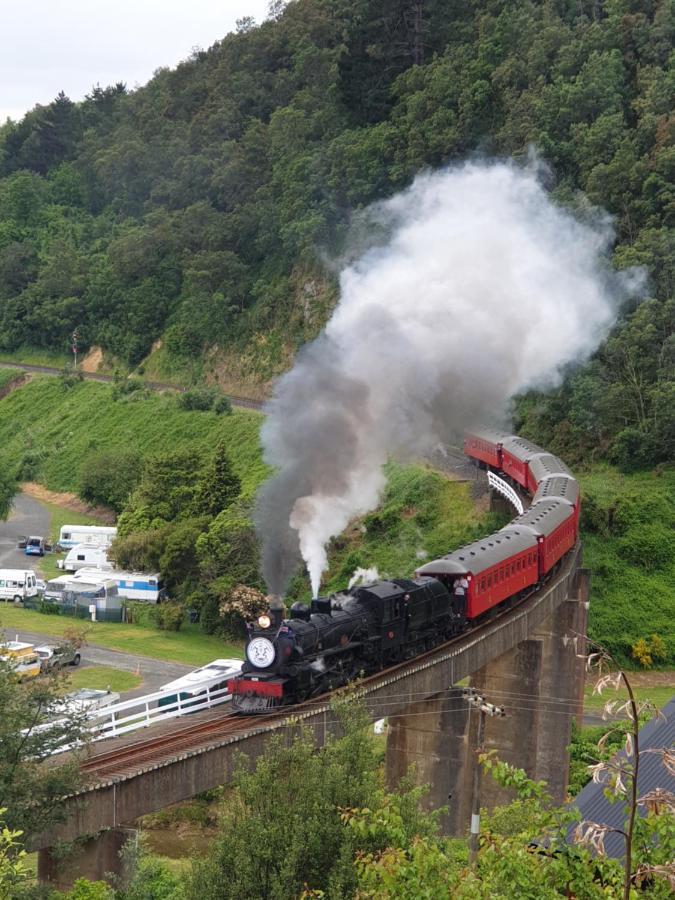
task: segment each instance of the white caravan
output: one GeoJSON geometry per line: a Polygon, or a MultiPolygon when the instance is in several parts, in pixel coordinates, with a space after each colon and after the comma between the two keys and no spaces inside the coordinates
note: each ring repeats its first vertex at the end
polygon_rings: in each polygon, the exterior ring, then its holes
{"type": "Polygon", "coordinates": [[[89,545],[96,545],[105,547],[109,547],[117,535],[117,529],[113,526],[63,525],[60,530],[58,544],[64,549],[68,549],[74,547],[79,544],[85,543],[89,545]]]}
{"type": "Polygon", "coordinates": [[[0,569],[0,600],[10,600],[19,601],[37,596],[38,592],[36,575],[34,570],[10,569],[0,569]]]}
{"type": "Polygon", "coordinates": [[[74,578],[85,580],[113,579],[117,584],[119,595],[127,599],[143,601],[154,604],[166,599],[166,594],[161,577],[159,573],[150,573],[119,571],[114,569],[105,570],[90,568],[79,569],[74,578]]]}
{"type": "Polygon", "coordinates": [[[64,560],[58,560],[57,567],[67,572],[74,572],[85,567],[91,567],[99,569],[112,569],[112,565],[108,560],[107,553],[108,547],[97,544],[86,544],[82,543],[70,549],[64,560]]]}

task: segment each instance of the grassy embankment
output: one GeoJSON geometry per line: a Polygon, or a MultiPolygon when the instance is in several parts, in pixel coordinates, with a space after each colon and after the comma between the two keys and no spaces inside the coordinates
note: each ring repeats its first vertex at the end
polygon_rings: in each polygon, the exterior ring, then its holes
{"type": "Polygon", "coordinates": [[[53,351],[43,348],[28,346],[24,346],[11,351],[6,350],[0,351],[0,362],[14,362],[32,365],[54,367],[63,369],[72,364],[73,358],[71,353],[53,351]]]}
{"type": "Polygon", "coordinates": [[[13,380],[26,374],[23,370],[6,368],[0,368],[0,391],[13,380]]]}
{"type": "Polygon", "coordinates": [[[660,666],[675,666],[675,469],[624,475],[610,466],[598,465],[589,473],[579,473],[583,496],[584,544],[584,564],[592,570],[592,588],[589,625],[589,635],[608,649],[621,665],[636,667],[630,651],[636,640],[658,634],[666,644],[666,659],[653,661],[660,666]]]}
{"type": "Polygon", "coordinates": [[[28,384],[11,393],[0,402],[0,443],[4,464],[24,480],[33,479],[56,491],[78,491],[81,465],[92,452],[136,449],[143,457],[166,450],[188,447],[209,451],[219,439],[224,441],[242,485],[244,495],[251,498],[267,472],[260,454],[258,434],[260,415],[254,411],[237,409],[231,416],[220,416],[212,412],[196,412],[179,409],[174,395],[141,391],[113,400],[112,386],[88,381],[68,385],[60,378],[37,376],[28,384]]]}

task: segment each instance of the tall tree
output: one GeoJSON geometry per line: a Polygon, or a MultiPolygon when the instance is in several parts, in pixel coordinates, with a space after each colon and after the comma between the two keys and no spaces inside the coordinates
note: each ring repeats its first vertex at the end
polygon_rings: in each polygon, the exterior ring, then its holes
{"type": "Polygon", "coordinates": [[[237,498],[241,490],[241,481],[234,471],[223,441],[216,447],[215,453],[202,473],[195,496],[195,514],[201,515],[217,516],[220,512],[228,508],[237,498]]]}

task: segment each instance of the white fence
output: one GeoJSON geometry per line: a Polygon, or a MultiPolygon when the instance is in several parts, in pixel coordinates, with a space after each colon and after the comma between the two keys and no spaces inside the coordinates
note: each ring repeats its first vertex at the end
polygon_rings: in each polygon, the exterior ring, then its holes
{"type": "MultiPolygon", "coordinates": [[[[115,737],[171,719],[205,710],[230,701],[231,697],[221,676],[215,678],[190,688],[191,696],[183,696],[174,689],[159,691],[94,710],[87,714],[88,727],[91,741],[98,741],[111,737],[115,737]]],[[[69,744],[61,747],[55,752],[59,753],[72,749],[74,745],[69,744]]]]}
{"type": "Polygon", "coordinates": [[[515,491],[507,482],[495,475],[492,471],[488,470],[487,475],[490,487],[495,490],[511,502],[519,515],[523,513],[524,509],[521,499],[515,491]]]}

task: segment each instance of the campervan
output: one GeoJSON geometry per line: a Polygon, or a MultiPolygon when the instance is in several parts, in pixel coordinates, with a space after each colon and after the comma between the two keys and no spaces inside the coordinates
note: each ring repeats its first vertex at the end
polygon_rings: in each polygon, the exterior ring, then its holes
{"type": "Polygon", "coordinates": [[[36,573],[32,570],[12,569],[0,569],[0,600],[13,600],[18,602],[38,595],[36,573]]]}
{"type": "Polygon", "coordinates": [[[74,572],[85,567],[101,569],[112,569],[112,565],[109,563],[107,555],[107,547],[96,544],[83,543],[76,546],[69,550],[65,558],[57,562],[57,567],[68,572],[74,572]]]}
{"type": "Polygon", "coordinates": [[[105,547],[109,547],[117,535],[116,527],[108,526],[68,525],[63,525],[60,530],[58,544],[64,549],[68,549],[74,547],[79,544],[97,545],[105,547]]]}

